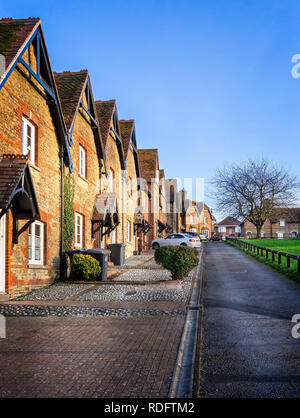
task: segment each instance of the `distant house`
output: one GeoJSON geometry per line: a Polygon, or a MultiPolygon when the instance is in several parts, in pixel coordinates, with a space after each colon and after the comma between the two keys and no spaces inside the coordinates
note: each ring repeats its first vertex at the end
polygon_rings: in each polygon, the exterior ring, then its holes
{"type": "Polygon", "coordinates": [[[224,219],[215,225],[215,233],[216,235],[229,236],[233,236],[237,237],[241,236],[242,228],[241,222],[238,220],[232,217],[229,216],[224,219]]]}
{"type": "MultiPolygon", "coordinates": [[[[261,238],[296,238],[300,236],[300,208],[278,208],[273,216],[267,220],[263,226],[261,233],[261,238]]],[[[256,238],[257,233],[256,228],[253,224],[246,220],[243,223],[243,236],[246,238],[256,238]]]]}

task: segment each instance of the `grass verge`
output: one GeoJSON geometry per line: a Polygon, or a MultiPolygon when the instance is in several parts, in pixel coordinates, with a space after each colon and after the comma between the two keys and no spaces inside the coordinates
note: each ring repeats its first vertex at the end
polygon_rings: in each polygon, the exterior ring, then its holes
{"type": "Polygon", "coordinates": [[[290,268],[287,268],[286,261],[286,257],[281,257],[281,264],[278,264],[278,255],[275,254],[274,262],[270,259],[271,255],[269,253],[269,259],[267,259],[263,256],[257,254],[250,251],[246,248],[241,247],[237,244],[233,242],[226,240],[226,243],[236,248],[264,264],[273,269],[277,271],[298,282],[300,282],[300,274],[297,270],[297,261],[292,259],[290,261],[290,268]]]}

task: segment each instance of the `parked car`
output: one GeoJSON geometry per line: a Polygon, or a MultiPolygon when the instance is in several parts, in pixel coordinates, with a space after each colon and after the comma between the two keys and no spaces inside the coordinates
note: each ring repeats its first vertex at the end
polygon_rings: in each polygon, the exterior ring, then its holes
{"type": "Polygon", "coordinates": [[[201,246],[201,242],[199,238],[186,233],[178,233],[176,234],[172,234],[166,237],[167,238],[162,238],[156,239],[152,241],[151,245],[153,249],[156,249],[163,246],[173,246],[180,245],[192,247],[199,247],[201,246]]]}
{"type": "Polygon", "coordinates": [[[196,232],[188,232],[188,234],[198,238],[202,241],[206,241],[208,239],[206,235],[204,234],[203,234],[196,232]]]}

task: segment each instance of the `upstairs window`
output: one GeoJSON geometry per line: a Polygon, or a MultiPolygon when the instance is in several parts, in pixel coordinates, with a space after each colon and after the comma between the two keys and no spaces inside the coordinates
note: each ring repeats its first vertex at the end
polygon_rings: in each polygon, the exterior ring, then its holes
{"type": "Polygon", "coordinates": [[[280,226],[283,227],[285,226],[285,219],[280,219],[280,226]]]}
{"type": "Polygon", "coordinates": [[[132,189],[133,191],[132,184],[132,179],[133,178],[129,177],[128,186],[128,192],[129,196],[132,196],[132,189]]]}
{"type": "Polygon", "coordinates": [[[30,225],[29,232],[28,254],[29,264],[34,264],[43,265],[43,260],[44,238],[44,224],[40,222],[36,221],[30,225]]]}
{"type": "Polygon", "coordinates": [[[192,215],[190,215],[190,223],[194,223],[194,216],[192,215]]]}
{"type": "Polygon", "coordinates": [[[205,216],[204,220],[204,224],[207,224],[207,218],[205,216]]]}
{"type": "Polygon", "coordinates": [[[79,175],[85,178],[86,176],[86,151],[80,144],[79,146],[79,175]]]}
{"type": "Polygon", "coordinates": [[[129,221],[127,221],[127,241],[129,241],[130,243],[131,239],[131,222],[129,221]]]}
{"type": "Polygon", "coordinates": [[[35,126],[31,123],[25,118],[23,116],[22,121],[22,154],[27,155],[29,155],[29,159],[30,163],[35,164],[35,143],[36,139],[35,138],[36,134],[35,130],[35,126]]]}

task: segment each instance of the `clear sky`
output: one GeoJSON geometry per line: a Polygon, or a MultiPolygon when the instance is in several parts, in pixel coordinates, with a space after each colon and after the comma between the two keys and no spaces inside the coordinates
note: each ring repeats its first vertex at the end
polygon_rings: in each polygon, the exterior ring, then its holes
{"type": "MultiPolygon", "coordinates": [[[[47,45],[53,69],[57,71],[89,69],[96,100],[116,99],[120,119],[135,119],[136,123],[138,147],[143,148],[159,148],[160,168],[164,168],[167,177],[211,178],[214,169],[228,163],[263,156],[289,167],[293,173],[300,175],[299,153],[300,119],[300,80],[292,77],[292,56],[300,52],[300,0],[148,0],[80,1],[76,0],[47,1],[35,0],[6,2],[2,1],[0,12],[1,16],[18,18],[39,16],[42,20],[47,45]]],[[[213,202],[208,198],[208,204],[213,206],[213,202]]]]}

